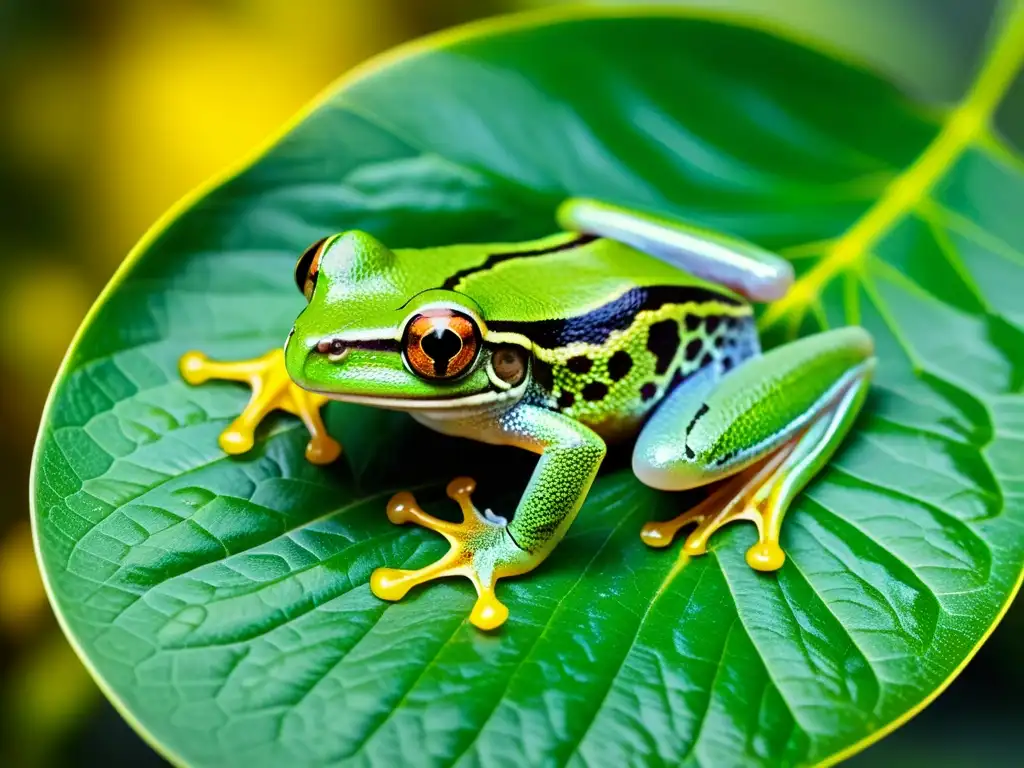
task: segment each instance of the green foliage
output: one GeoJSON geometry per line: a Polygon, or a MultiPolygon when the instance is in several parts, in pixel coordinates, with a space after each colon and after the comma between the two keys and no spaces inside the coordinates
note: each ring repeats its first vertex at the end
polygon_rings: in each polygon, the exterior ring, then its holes
{"type": "Polygon", "coordinates": [[[804,764],[833,758],[894,724],[936,693],[973,653],[1017,588],[1024,556],[1021,456],[1024,449],[1024,316],[1020,309],[1024,167],[982,129],[1015,64],[1000,46],[971,97],[951,118],[930,116],[875,76],[769,33],[706,19],[668,16],[583,17],[503,26],[438,41],[347,81],[249,168],[199,198],[141,246],[91,317],[64,365],[42,427],[33,486],[39,551],[58,614],[107,692],[166,755],[190,764],[247,766],[338,762],[401,764],[587,763],[804,764]],[[316,237],[339,228],[365,228],[395,247],[534,237],[550,232],[555,205],[568,195],[589,195],[678,215],[789,253],[803,278],[793,300],[766,314],[767,338],[859,321],[876,336],[880,357],[876,384],[853,438],[792,509],[782,539],[790,558],[777,576],[754,573],[742,560],[754,531],[735,527],[717,535],[707,556],[692,560],[644,548],[637,533],[646,519],[671,517],[694,498],[644,489],[614,453],[565,542],[536,574],[500,585],[512,619],[492,637],[466,624],[474,594],[464,581],[431,586],[392,606],[372,597],[366,581],[376,566],[415,567],[435,559],[447,546],[436,534],[389,525],[382,508],[391,491],[413,486],[432,512],[451,509],[441,490],[452,475],[473,472],[498,511],[511,511],[531,462],[513,450],[485,448],[427,433],[404,416],[332,403],[327,420],[347,453],[327,470],[303,462],[304,431],[286,416],[273,421],[250,456],[227,458],[215,438],[248,396],[227,383],[190,389],[177,378],[176,361],[190,347],[227,359],[254,355],[280,343],[303,302],[290,281],[294,256],[316,237]]]}

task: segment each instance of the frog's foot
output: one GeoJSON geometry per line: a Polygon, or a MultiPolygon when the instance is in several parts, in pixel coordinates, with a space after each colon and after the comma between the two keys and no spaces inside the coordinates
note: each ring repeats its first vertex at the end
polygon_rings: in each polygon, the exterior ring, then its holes
{"type": "Polygon", "coordinates": [[[686,539],[683,548],[685,553],[691,556],[705,554],[709,537],[724,526],[737,520],[746,520],[755,523],[760,540],[746,554],[747,563],[756,570],[773,571],[781,568],[786,557],[778,542],[787,500],[784,493],[792,465],[790,460],[799,441],[795,440],[785,444],[765,460],[724,481],[703,501],[695,507],[669,521],[647,523],[641,530],[641,539],[651,547],[667,547],[680,529],[692,523],[697,524],[686,539]]]}
{"type": "Polygon", "coordinates": [[[333,462],[341,453],[341,445],[328,435],[319,411],[329,401],[325,396],[302,389],[291,380],[285,368],[283,350],[275,349],[260,357],[245,361],[227,362],[212,361],[200,352],[187,352],[180,360],[180,372],[187,384],[196,385],[215,379],[245,382],[252,386],[252,397],[243,411],[219,437],[219,445],[227,454],[239,454],[247,452],[254,446],[256,428],[271,411],[280,409],[299,417],[308,428],[310,439],[305,450],[306,457],[311,463],[324,465],[333,462]]]}
{"type": "Polygon", "coordinates": [[[500,578],[520,574],[532,569],[536,563],[515,544],[508,532],[506,521],[487,510],[483,514],[476,509],[471,500],[476,483],[470,478],[458,477],[447,486],[447,495],[459,504],[463,517],[462,523],[452,523],[433,517],[420,508],[411,493],[403,492],[395,495],[388,503],[387,514],[390,521],[399,525],[412,522],[441,534],[452,544],[449,550],[439,561],[418,570],[379,568],[372,574],[370,585],[374,594],[381,599],[395,601],[402,599],[413,586],[448,576],[464,576],[474,584],[478,597],[470,616],[471,623],[483,630],[495,629],[506,621],[509,611],[495,596],[495,583],[500,578]]]}
{"type": "MultiPolygon", "coordinates": [[[[697,523],[684,544],[684,552],[691,555],[704,554],[711,535],[726,524],[738,520],[754,522],[760,539],[746,554],[747,563],[758,571],[774,571],[782,567],[785,557],[779,543],[780,531],[786,511],[796,496],[827,463],[853,424],[866,396],[875,360],[870,357],[846,373],[827,388],[811,412],[813,418],[795,433],[783,427],[771,441],[770,452],[756,463],[723,480],[702,503],[671,521],[649,523],[641,530],[642,539],[651,546],[665,547],[682,526],[697,523]]],[[[830,332],[826,338],[810,337],[792,345],[803,345],[801,354],[816,345],[838,345],[852,354],[871,355],[870,338],[860,329],[850,328],[830,332]]],[[[674,449],[681,444],[671,422],[660,424],[652,420],[639,440],[643,442],[651,427],[662,431],[649,434],[641,460],[663,448],[674,449]]],[[[744,375],[752,381],[760,381],[780,362],[786,365],[786,359],[773,352],[743,365],[729,376],[744,375]]],[[[634,457],[634,467],[661,481],[643,461],[634,457]]],[[[677,462],[686,472],[693,469],[685,455],[677,462]]],[[[721,429],[729,428],[729,420],[720,419],[721,429]]],[[[666,416],[676,418],[679,414],[668,409],[666,416]]],[[[705,411],[696,412],[690,427],[705,411]]],[[[669,460],[666,471],[670,474],[674,467],[669,460]]],[[[701,408],[709,410],[707,398],[701,408]]],[[[709,465],[705,464],[697,469],[705,471],[709,465]]]]}

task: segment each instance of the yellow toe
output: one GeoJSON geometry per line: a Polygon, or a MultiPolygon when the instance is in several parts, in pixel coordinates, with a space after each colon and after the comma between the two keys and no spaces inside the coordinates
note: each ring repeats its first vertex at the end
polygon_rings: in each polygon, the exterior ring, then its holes
{"type": "Polygon", "coordinates": [[[769,572],[778,570],[784,565],[785,555],[782,549],[776,544],[768,542],[760,542],[749,549],[746,554],[746,561],[751,568],[760,571],[769,572]]]}
{"type": "Polygon", "coordinates": [[[190,351],[182,356],[179,362],[179,369],[182,377],[189,385],[198,385],[206,382],[209,378],[207,367],[209,360],[202,352],[190,351]]]}
{"type": "Polygon", "coordinates": [[[252,449],[254,442],[253,432],[234,430],[225,430],[219,437],[218,441],[221,448],[224,452],[233,455],[243,454],[252,449]]]}
{"type": "Polygon", "coordinates": [[[659,548],[664,548],[670,545],[673,539],[673,531],[667,530],[664,525],[657,523],[647,523],[642,528],[640,534],[642,541],[650,547],[659,548]]]}
{"type": "Polygon", "coordinates": [[[707,551],[707,547],[706,542],[703,538],[695,539],[691,537],[684,544],[683,549],[686,554],[690,556],[699,556],[705,554],[707,551]]]}
{"type": "Polygon", "coordinates": [[[370,581],[371,590],[378,598],[389,601],[397,601],[403,598],[408,592],[412,585],[406,577],[406,572],[398,569],[384,568],[378,568],[372,573],[370,581]]]}
{"type": "Polygon", "coordinates": [[[328,437],[324,437],[310,440],[306,447],[305,456],[310,463],[318,465],[326,465],[335,461],[340,455],[342,451],[340,443],[328,437]]]}
{"type": "Polygon", "coordinates": [[[412,494],[408,492],[399,492],[392,497],[389,501],[386,508],[386,513],[390,522],[399,525],[404,525],[412,520],[412,510],[418,509],[418,505],[412,494]]]}
{"type": "Polygon", "coordinates": [[[487,593],[479,597],[470,615],[470,622],[479,629],[486,630],[493,630],[504,624],[509,615],[509,609],[492,594],[487,593]]]}

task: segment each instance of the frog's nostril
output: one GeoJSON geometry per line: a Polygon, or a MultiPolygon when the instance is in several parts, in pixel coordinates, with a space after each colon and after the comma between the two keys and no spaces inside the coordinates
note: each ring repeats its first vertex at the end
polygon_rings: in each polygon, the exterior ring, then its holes
{"type": "Polygon", "coordinates": [[[338,355],[345,351],[346,347],[345,343],[341,339],[323,339],[318,342],[316,346],[316,351],[323,354],[327,354],[338,355]]]}
{"type": "Polygon", "coordinates": [[[322,339],[316,344],[315,351],[321,354],[327,355],[331,362],[338,362],[345,357],[351,349],[345,342],[340,339],[322,339]]]}

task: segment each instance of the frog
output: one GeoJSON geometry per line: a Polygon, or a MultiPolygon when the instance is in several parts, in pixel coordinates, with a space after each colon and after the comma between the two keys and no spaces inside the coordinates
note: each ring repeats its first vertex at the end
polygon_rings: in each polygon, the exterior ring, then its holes
{"type": "Polygon", "coordinates": [[[252,360],[215,361],[194,350],[180,358],[181,375],[194,386],[215,378],[251,384],[250,403],[219,437],[220,448],[235,456],[254,449],[256,427],[274,409],[297,415],[309,430],[306,459],[329,465],[342,451],[325,427],[320,411],[331,400],[401,411],[441,434],[523,449],[539,456],[527,485],[511,515],[477,508],[472,498],[477,483],[467,476],[452,479],[446,491],[462,512],[460,523],[432,516],[406,491],[393,495],[385,509],[392,524],[416,524],[444,536],[450,547],[438,560],[419,569],[376,568],[369,579],[371,592],[383,601],[401,601],[413,588],[448,576],[466,577],[477,590],[469,621],[480,630],[495,630],[508,620],[509,608],[496,595],[496,582],[535,570],[564,538],[586,498],[610,445],[633,439],[631,469],[640,483],[673,493],[707,486],[707,497],[669,520],[649,520],[639,531],[640,540],[654,548],[669,547],[681,529],[688,529],[681,553],[690,558],[707,553],[710,536],[727,524],[743,520],[755,525],[758,540],[744,555],[750,567],[769,574],[785,564],[779,533],[790,504],[831,459],[862,410],[876,363],[872,336],[860,326],[832,328],[762,351],[753,306],[782,298],[795,284],[790,262],[750,242],[677,219],[589,198],[570,198],[556,209],[557,233],[527,242],[495,242],[393,250],[365,231],[349,230],[321,237],[298,257],[294,278],[306,301],[283,346],[252,360]]]}

